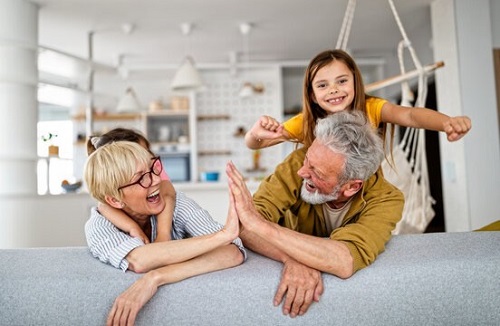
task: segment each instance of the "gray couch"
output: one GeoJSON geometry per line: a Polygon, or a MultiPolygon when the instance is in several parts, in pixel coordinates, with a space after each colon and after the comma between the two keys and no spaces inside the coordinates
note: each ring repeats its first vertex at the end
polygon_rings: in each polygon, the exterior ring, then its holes
{"type": "MultiPolygon", "coordinates": [[[[282,315],[281,308],[271,305],[280,278],[281,264],[251,252],[247,262],[236,268],[199,276],[174,284],[163,286],[139,314],[136,325],[411,325],[500,325],[500,232],[473,232],[469,233],[447,233],[395,236],[388,244],[386,249],[372,265],[346,280],[323,274],[325,290],[319,303],[314,303],[307,314],[293,319],[282,315]]],[[[0,325],[104,325],[107,314],[115,298],[140,276],[131,272],[124,273],[93,258],[85,247],[51,248],[0,250],[0,325]]]]}

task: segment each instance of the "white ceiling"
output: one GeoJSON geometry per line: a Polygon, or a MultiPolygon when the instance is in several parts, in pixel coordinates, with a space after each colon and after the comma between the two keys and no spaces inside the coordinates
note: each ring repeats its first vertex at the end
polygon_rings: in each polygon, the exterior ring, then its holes
{"type": "MultiPolygon", "coordinates": [[[[84,57],[88,55],[88,32],[94,30],[93,45],[94,61],[116,66],[121,55],[123,64],[144,63],[178,64],[186,54],[192,55],[197,63],[228,63],[230,52],[243,53],[244,39],[239,30],[239,25],[244,22],[252,23],[253,27],[248,39],[251,61],[275,61],[308,60],[323,49],[335,47],[348,1],[344,0],[30,0],[40,4],[39,33],[39,44],[84,57]],[[186,21],[194,24],[191,34],[186,37],[182,35],[180,25],[186,21]],[[129,36],[122,33],[121,26],[125,23],[135,24],[135,29],[129,36]]],[[[359,0],[356,7],[348,48],[354,56],[376,56],[380,53],[394,52],[401,36],[387,0],[359,0]]],[[[430,29],[430,0],[393,0],[410,40],[422,31],[430,29]]]]}

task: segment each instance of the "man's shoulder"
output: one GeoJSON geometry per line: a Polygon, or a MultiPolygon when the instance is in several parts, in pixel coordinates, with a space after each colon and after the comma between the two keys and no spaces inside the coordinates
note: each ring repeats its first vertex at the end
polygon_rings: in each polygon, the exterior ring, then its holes
{"type": "Polygon", "coordinates": [[[372,176],[365,181],[364,192],[365,196],[371,193],[376,193],[383,192],[387,194],[390,194],[395,197],[400,197],[405,198],[402,192],[385,178],[380,167],[372,176]]]}
{"type": "Polygon", "coordinates": [[[302,166],[307,150],[304,146],[294,150],[285,158],[281,164],[295,164],[299,163],[301,167],[302,166]]]}

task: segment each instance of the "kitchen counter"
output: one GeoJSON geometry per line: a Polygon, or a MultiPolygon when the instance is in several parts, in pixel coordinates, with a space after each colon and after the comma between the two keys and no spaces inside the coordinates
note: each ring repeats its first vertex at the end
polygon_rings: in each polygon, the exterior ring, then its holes
{"type": "MultiPolygon", "coordinates": [[[[96,201],[83,189],[77,192],[58,195],[0,195],[0,205],[3,213],[0,220],[3,226],[0,230],[0,249],[13,248],[73,246],[85,246],[84,225],[89,216],[90,208],[96,205],[96,201]]],[[[227,182],[174,183],[174,186],[178,191],[182,191],[210,213],[215,220],[224,225],[229,205],[228,187],[227,182]]],[[[257,189],[259,183],[251,180],[248,184],[251,193],[257,189]]]]}

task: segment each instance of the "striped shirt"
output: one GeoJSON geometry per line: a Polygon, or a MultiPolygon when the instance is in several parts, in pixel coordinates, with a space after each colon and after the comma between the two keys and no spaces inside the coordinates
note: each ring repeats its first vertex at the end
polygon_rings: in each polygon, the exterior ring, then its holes
{"type": "MultiPolygon", "coordinates": [[[[136,248],[145,244],[141,239],[132,237],[115,226],[98,211],[96,206],[91,209],[91,215],[85,226],[85,232],[88,246],[92,255],[103,262],[111,265],[124,271],[128,270],[128,262],[126,258],[129,252],[136,248]]],[[[204,235],[214,233],[222,229],[223,225],[213,220],[208,211],[204,210],[193,200],[189,198],[182,192],[176,192],[176,203],[174,211],[172,226],[171,239],[176,240],[204,235]]],[[[153,242],[156,238],[157,228],[157,223],[156,216],[151,216],[152,233],[150,238],[153,242]]],[[[246,260],[246,252],[244,247],[240,238],[236,238],[233,242],[240,250],[246,260]]]]}

